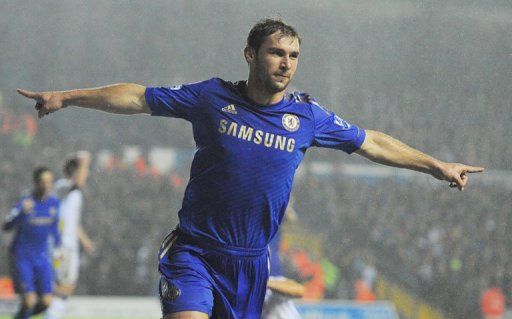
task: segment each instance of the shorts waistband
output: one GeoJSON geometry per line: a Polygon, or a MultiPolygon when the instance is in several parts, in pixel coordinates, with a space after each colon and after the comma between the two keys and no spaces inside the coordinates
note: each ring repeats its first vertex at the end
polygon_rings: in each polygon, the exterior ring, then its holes
{"type": "Polygon", "coordinates": [[[178,236],[178,240],[187,243],[192,244],[201,248],[213,251],[219,253],[228,255],[232,255],[240,257],[258,257],[266,254],[268,249],[267,247],[259,248],[253,248],[239,247],[214,243],[210,241],[203,240],[185,233],[178,228],[173,232],[176,232],[178,236]]]}

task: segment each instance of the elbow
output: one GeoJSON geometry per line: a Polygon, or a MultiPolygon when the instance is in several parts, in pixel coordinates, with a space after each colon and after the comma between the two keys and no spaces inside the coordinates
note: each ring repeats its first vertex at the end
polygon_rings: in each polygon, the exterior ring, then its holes
{"type": "Polygon", "coordinates": [[[358,154],[363,156],[368,159],[373,160],[374,160],[376,154],[379,147],[379,140],[380,136],[384,133],[381,133],[377,131],[370,130],[366,130],[366,135],[363,143],[360,148],[355,152],[358,154]]]}

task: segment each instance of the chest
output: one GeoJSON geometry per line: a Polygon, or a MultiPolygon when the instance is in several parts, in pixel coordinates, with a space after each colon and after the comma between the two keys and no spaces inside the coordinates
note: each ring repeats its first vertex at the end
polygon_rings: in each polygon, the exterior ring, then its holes
{"type": "Polygon", "coordinates": [[[27,218],[25,218],[26,224],[32,227],[46,227],[51,225],[55,222],[58,217],[58,209],[57,205],[50,204],[44,203],[36,203],[34,207],[31,211],[25,213],[27,218]]]}
{"type": "Polygon", "coordinates": [[[198,148],[209,148],[224,157],[229,158],[252,160],[256,159],[264,161],[286,161],[302,155],[310,144],[313,131],[313,122],[306,112],[292,104],[287,107],[272,108],[256,107],[232,98],[210,96],[204,99],[198,115],[198,120],[194,125],[194,134],[198,148]]]}

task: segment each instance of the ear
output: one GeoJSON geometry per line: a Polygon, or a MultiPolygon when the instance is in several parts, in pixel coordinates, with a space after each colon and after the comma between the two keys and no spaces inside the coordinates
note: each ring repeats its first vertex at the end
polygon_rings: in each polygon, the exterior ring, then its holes
{"type": "Polygon", "coordinates": [[[246,46],[244,50],[244,55],[247,62],[247,63],[251,64],[254,60],[256,57],[256,56],[255,52],[253,48],[249,46],[246,46]]]}

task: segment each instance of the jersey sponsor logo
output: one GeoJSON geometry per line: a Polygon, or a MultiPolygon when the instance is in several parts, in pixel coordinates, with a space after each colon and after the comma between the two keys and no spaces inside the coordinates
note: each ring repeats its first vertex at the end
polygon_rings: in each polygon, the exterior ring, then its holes
{"type": "Polygon", "coordinates": [[[233,114],[237,114],[237,109],[236,111],[235,105],[231,104],[226,106],[221,109],[224,113],[225,112],[233,114]]]}
{"type": "Polygon", "coordinates": [[[268,148],[272,148],[283,151],[293,152],[295,148],[295,139],[272,133],[265,132],[261,130],[255,130],[254,128],[244,125],[239,125],[238,123],[229,121],[221,118],[219,125],[218,131],[222,134],[230,135],[234,137],[248,142],[252,142],[257,145],[262,145],[268,148]]]}
{"type": "Polygon", "coordinates": [[[284,114],[282,120],[282,124],[285,129],[291,132],[293,132],[297,131],[300,126],[300,122],[298,117],[296,115],[290,114],[284,114]]]}
{"type": "Polygon", "coordinates": [[[50,224],[54,222],[54,218],[50,217],[34,217],[30,219],[29,223],[35,225],[46,225],[50,224]]]}
{"type": "Polygon", "coordinates": [[[50,216],[52,216],[52,217],[56,215],[57,211],[56,207],[51,207],[49,211],[50,216]]]}
{"type": "Polygon", "coordinates": [[[334,117],[334,123],[339,126],[343,128],[344,129],[348,129],[352,126],[350,124],[338,116],[336,114],[334,117]]]}

